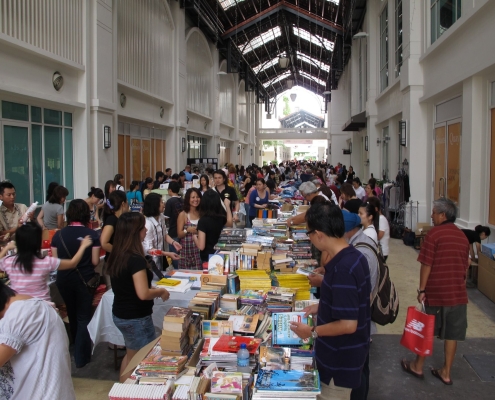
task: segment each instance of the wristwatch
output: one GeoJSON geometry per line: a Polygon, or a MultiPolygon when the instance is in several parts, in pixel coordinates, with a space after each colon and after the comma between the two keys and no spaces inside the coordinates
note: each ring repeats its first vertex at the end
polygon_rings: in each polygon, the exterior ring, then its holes
{"type": "Polygon", "coordinates": [[[318,334],[316,330],[316,326],[313,326],[311,330],[311,334],[313,339],[314,339],[318,338],[318,334]]]}
{"type": "Polygon", "coordinates": [[[426,290],[423,290],[417,289],[418,295],[424,293],[426,293],[426,290]]]}

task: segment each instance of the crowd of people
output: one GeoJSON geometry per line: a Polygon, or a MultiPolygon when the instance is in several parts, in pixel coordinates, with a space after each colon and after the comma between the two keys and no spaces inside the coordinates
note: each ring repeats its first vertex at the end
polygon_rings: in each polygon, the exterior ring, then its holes
{"type": "MultiPolygon", "coordinates": [[[[162,271],[172,268],[199,270],[213,252],[222,229],[236,225],[250,227],[259,210],[266,209],[283,186],[290,185],[297,189],[301,200],[310,205],[307,211],[287,219],[287,225],[306,224],[318,268],[308,278],[325,307],[314,306],[304,310],[309,314],[318,314],[317,325],[313,328],[295,323],[291,328],[302,338],[312,336],[317,340],[316,357],[325,397],[337,391],[346,398],[366,399],[369,383],[369,357],[370,335],[377,331],[370,317],[370,294],[375,292],[379,271],[378,254],[386,261],[389,254],[390,226],[382,212],[381,189],[372,176],[364,187],[351,166],[291,161],[259,167],[253,164],[247,167],[228,164],[217,170],[200,171],[187,166],[177,174],[169,168],[143,180],[131,182],[126,192],[121,174],[106,182],[103,189],[91,187],[86,198],[71,200],[64,214],[64,204],[70,192],[55,182],[48,184],[46,200],[37,215],[29,214],[27,206],[15,202],[15,186],[10,182],[0,183],[0,243],[3,247],[0,256],[0,269],[9,275],[10,287],[0,284],[0,352],[4,364],[19,365],[42,364],[50,361],[70,377],[70,363],[68,349],[63,339],[65,331],[50,296],[48,276],[56,271],[56,285],[67,307],[76,367],[81,368],[91,361],[91,340],[87,329],[92,313],[92,287],[88,284],[97,277],[94,267],[100,263],[100,249],[105,251],[104,275],[114,292],[113,321],[124,337],[126,352],[121,371],[139,349],[156,337],[151,317],[154,298],[169,299],[167,289],[152,287],[152,280],[159,277],[150,269],[151,263],[162,271]],[[42,233],[44,229],[57,229],[51,243],[51,256],[42,256],[42,233]],[[48,360],[40,361],[32,347],[34,343],[50,354],[48,360]],[[167,184],[167,201],[158,193],[162,184],[167,184]],[[199,181],[199,187],[189,187],[185,181],[199,181]],[[331,358],[321,348],[333,349],[331,358]],[[91,228],[95,226],[101,227],[101,234],[91,228]],[[20,352],[23,346],[30,350],[20,352]]],[[[456,208],[449,200],[441,199],[434,203],[432,219],[436,228],[426,239],[418,260],[422,266],[417,301],[426,301],[427,312],[445,314],[439,324],[445,341],[446,361],[444,367],[431,373],[449,385],[456,340],[464,340],[467,297],[461,279],[474,256],[473,247],[491,234],[489,228],[481,226],[463,233],[454,225],[456,208]],[[449,245],[456,245],[455,266],[445,264],[441,254],[449,245]],[[449,296],[442,296],[438,283],[447,272],[456,275],[449,278],[449,296]],[[462,323],[450,327],[448,315],[455,315],[462,323]],[[454,239],[446,239],[439,231],[455,232],[454,239]]],[[[32,393],[54,383],[49,380],[41,385],[34,371],[24,367],[10,369],[10,380],[0,390],[26,394],[25,398],[34,398],[32,393]]],[[[422,379],[423,359],[403,360],[401,366],[407,372],[422,379]]],[[[49,393],[63,393],[63,398],[75,398],[70,387],[51,387],[49,393]]]]}

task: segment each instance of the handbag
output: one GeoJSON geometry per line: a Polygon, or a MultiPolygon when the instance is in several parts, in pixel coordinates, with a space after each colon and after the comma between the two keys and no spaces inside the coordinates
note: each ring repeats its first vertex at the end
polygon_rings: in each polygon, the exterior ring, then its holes
{"type": "MultiPolygon", "coordinates": [[[[100,284],[101,279],[101,275],[98,273],[96,271],[94,275],[87,283],[78,269],[77,266],[75,269],[81,279],[83,283],[86,287],[89,293],[89,294],[93,296],[96,290],[100,284]]],[[[69,252],[64,241],[61,232],[60,235],[61,242],[68,256],[72,257],[73,258],[72,254],[69,252]]]]}
{"type": "Polygon", "coordinates": [[[435,320],[435,315],[429,315],[424,312],[424,303],[423,305],[423,312],[412,306],[408,307],[406,321],[404,331],[400,343],[403,346],[407,348],[417,355],[424,357],[432,355],[433,347],[435,320]]]}

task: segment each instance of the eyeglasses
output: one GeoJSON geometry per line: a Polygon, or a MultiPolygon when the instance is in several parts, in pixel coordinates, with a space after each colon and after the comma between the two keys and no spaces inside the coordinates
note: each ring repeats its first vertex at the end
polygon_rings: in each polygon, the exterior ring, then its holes
{"type": "Polygon", "coordinates": [[[306,235],[309,237],[311,237],[309,236],[317,230],[311,230],[307,232],[306,231],[306,235]]]}

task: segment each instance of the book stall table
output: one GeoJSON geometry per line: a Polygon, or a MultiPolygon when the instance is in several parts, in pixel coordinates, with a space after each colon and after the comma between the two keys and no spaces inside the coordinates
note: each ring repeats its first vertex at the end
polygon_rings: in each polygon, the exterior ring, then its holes
{"type": "Polygon", "coordinates": [[[123,384],[115,384],[108,396],[110,400],[136,398],[146,390],[145,385],[162,385],[158,393],[150,395],[144,394],[144,399],[188,400],[192,398],[206,400],[316,399],[320,391],[319,374],[315,367],[312,339],[300,340],[290,329],[291,320],[313,325],[312,318],[304,318],[302,308],[315,303],[307,277],[315,266],[305,225],[295,225],[288,228],[285,221],[293,207],[279,212],[276,218],[256,218],[252,229],[224,229],[215,248],[217,252],[208,264],[204,266],[200,290],[188,292],[188,302],[183,296],[182,310],[169,309],[164,315],[165,307],[157,313],[155,304],[153,318],[155,326],[162,328],[160,337],[141,350],[131,361],[126,372],[132,372],[131,378],[123,384]],[[238,367],[237,356],[242,343],[250,353],[238,367]],[[185,363],[183,356],[189,357],[185,363]]]}

